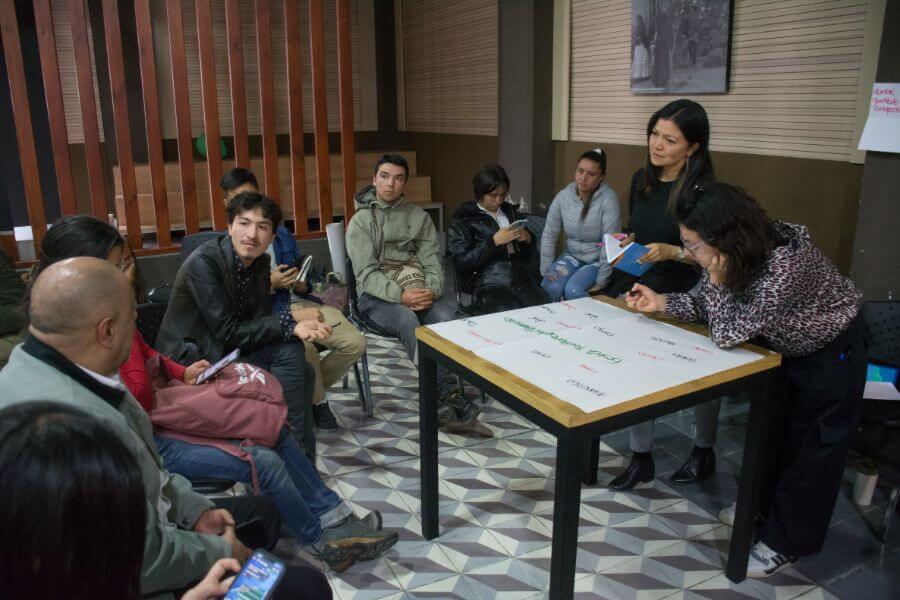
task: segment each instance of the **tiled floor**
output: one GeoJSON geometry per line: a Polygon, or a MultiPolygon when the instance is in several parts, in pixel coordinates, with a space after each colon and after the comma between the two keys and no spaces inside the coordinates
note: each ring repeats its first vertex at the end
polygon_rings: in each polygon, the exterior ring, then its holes
{"type": "MultiPolygon", "coordinates": [[[[335,432],[319,432],[319,469],[328,484],[360,511],[378,509],[384,515],[384,526],[400,532],[399,544],[378,561],[358,563],[342,574],[328,573],[336,596],[342,600],[430,598],[476,600],[545,598],[548,585],[552,520],[554,438],[489,398],[481,418],[494,437],[439,434],[440,536],[432,542],[422,539],[420,518],[417,372],[396,341],[370,336],[369,357],[375,415],[369,419],[363,415],[355,389],[331,388],[328,398],[342,428],[335,432]]],[[[623,468],[628,452],[628,432],[622,430],[602,439],[599,485],[583,488],[575,589],[576,597],[639,600],[712,598],[801,600],[900,598],[900,523],[896,524],[887,545],[880,544],[871,531],[880,519],[885,496],[880,491],[873,506],[863,511],[851,501],[849,472],[833,517],[831,530],[823,552],[767,579],[731,584],[723,574],[730,529],[717,520],[718,510],[734,501],[746,420],[746,404],[731,398],[722,405],[717,447],[717,477],[697,485],[668,485],[666,476],[679,467],[691,447],[692,412],[687,411],[666,417],[657,424],[654,451],[658,479],[626,493],[611,492],[603,485],[623,468]]],[[[469,387],[466,394],[476,399],[478,391],[469,387]]]]}

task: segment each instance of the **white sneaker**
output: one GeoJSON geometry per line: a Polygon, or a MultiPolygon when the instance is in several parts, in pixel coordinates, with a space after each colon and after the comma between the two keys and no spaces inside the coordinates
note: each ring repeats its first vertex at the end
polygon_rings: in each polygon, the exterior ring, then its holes
{"type": "Polygon", "coordinates": [[[747,572],[748,577],[760,578],[769,576],[788,566],[795,564],[799,559],[798,557],[785,555],[777,552],[768,547],[765,543],[759,540],[751,549],[748,563],[747,572]]]}
{"type": "Polygon", "coordinates": [[[734,503],[720,510],[718,514],[718,519],[724,524],[733,527],[735,518],[736,508],[736,503],[734,503]]]}

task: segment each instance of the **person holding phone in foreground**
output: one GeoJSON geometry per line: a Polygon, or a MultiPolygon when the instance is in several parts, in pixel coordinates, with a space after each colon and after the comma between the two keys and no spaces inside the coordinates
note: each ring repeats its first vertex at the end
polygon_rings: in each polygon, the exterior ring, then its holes
{"type": "MultiPolygon", "coordinates": [[[[8,496],[4,510],[0,512],[0,597],[9,600],[117,599],[132,600],[147,598],[152,591],[145,587],[141,577],[144,558],[151,562],[156,558],[145,554],[150,547],[144,538],[148,519],[158,508],[146,501],[141,469],[130,448],[107,423],[73,406],[46,401],[16,404],[0,410],[0,474],[8,496]]],[[[210,600],[224,596],[242,565],[236,558],[222,558],[214,562],[201,580],[202,569],[170,584],[171,592],[160,592],[154,597],[187,600],[210,600]],[[176,590],[189,587],[196,584],[182,594],[176,590]]],[[[272,598],[329,600],[333,595],[324,574],[310,567],[289,565],[272,598]]]]}
{"type": "Polygon", "coordinates": [[[747,576],[764,577],[821,550],[839,489],[850,438],[858,421],[867,365],[866,329],[859,312],[862,293],[812,244],[807,227],[771,220],[759,205],[739,188],[716,183],[696,188],[678,202],[675,213],[684,247],[703,270],[698,294],[658,294],[644,284],[635,283],[626,297],[629,306],[643,312],[659,312],[681,320],[708,323],[711,339],[721,348],[729,348],[758,337],[784,356],[777,386],[780,395],[770,405],[775,414],[767,446],[772,456],[761,490],[761,511],[764,521],[750,556],[747,576]]]}
{"type": "Polygon", "coordinates": [[[508,175],[500,165],[487,165],[473,177],[474,201],[464,202],[456,212],[448,234],[448,252],[459,275],[462,289],[473,295],[474,313],[487,314],[550,302],[549,297],[532,276],[528,268],[534,251],[533,237],[526,227],[526,221],[521,219],[516,207],[505,201],[510,185],[508,175]]]}

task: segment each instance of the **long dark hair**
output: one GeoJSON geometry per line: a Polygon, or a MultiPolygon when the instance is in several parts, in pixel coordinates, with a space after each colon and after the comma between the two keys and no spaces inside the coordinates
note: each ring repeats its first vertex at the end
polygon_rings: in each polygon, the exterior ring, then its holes
{"type": "Polygon", "coordinates": [[[41,257],[28,276],[29,283],[23,304],[27,308],[29,303],[32,283],[44,269],[57,262],[70,258],[85,256],[105,259],[115,247],[124,247],[125,240],[112,225],[104,221],[86,215],[74,215],[60,218],[52,225],[44,236],[41,243],[41,257]]]}
{"type": "Polygon", "coordinates": [[[114,248],[124,246],[124,240],[115,227],[104,221],[86,215],[75,215],[61,218],[53,224],[42,239],[41,248],[41,258],[32,272],[32,281],[45,268],[62,260],[75,257],[87,256],[105,259],[114,248]]]}
{"type": "Polygon", "coordinates": [[[769,251],[786,242],[777,224],[767,216],[763,208],[741,188],[722,183],[711,183],[687,192],[676,205],[675,216],[680,224],[698,234],[703,241],[728,256],[725,285],[737,293],[743,293],[759,275],[765,264],[769,251]]]}
{"type": "MultiPolygon", "coordinates": [[[[688,159],[670,193],[668,207],[669,213],[674,213],[676,203],[683,190],[691,190],[697,183],[714,180],[714,172],[709,151],[710,125],[706,111],[699,103],[686,99],[679,99],[666,105],[654,113],[649,119],[646,130],[646,135],[648,140],[659,119],[670,120],[678,127],[690,146],[696,143],[698,148],[688,159]]],[[[646,194],[651,192],[659,183],[660,169],[652,164],[648,150],[641,186],[646,194]]]]}
{"type": "Polygon", "coordinates": [[[0,478],[4,483],[4,504],[0,514],[0,597],[11,600],[25,600],[33,598],[89,600],[103,598],[137,599],[141,597],[140,578],[146,523],[146,503],[140,470],[130,450],[108,427],[86,413],[69,406],[51,402],[36,402],[14,405],[0,411],[0,478]]]}
{"type": "MultiPolygon", "coordinates": [[[[587,151],[581,154],[576,164],[580,163],[582,159],[587,159],[597,164],[601,173],[605,178],[607,162],[607,154],[600,147],[587,151]]],[[[583,201],[583,205],[579,220],[584,221],[588,213],[592,199],[592,196],[585,201],[583,201]]],[[[601,182],[598,186],[603,184],[602,179],[601,182]]]]}

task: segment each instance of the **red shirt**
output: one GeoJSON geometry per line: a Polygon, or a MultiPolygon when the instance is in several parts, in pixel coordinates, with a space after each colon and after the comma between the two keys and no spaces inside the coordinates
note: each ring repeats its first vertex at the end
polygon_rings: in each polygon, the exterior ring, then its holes
{"type": "MultiPolygon", "coordinates": [[[[146,411],[150,411],[154,406],[153,389],[146,368],[146,361],[159,354],[146,343],[139,332],[135,329],[135,334],[131,348],[131,352],[127,361],[120,366],[119,374],[123,383],[146,411]]],[[[176,379],[183,380],[186,368],[164,356],[160,356],[170,376],[176,379]]]]}

